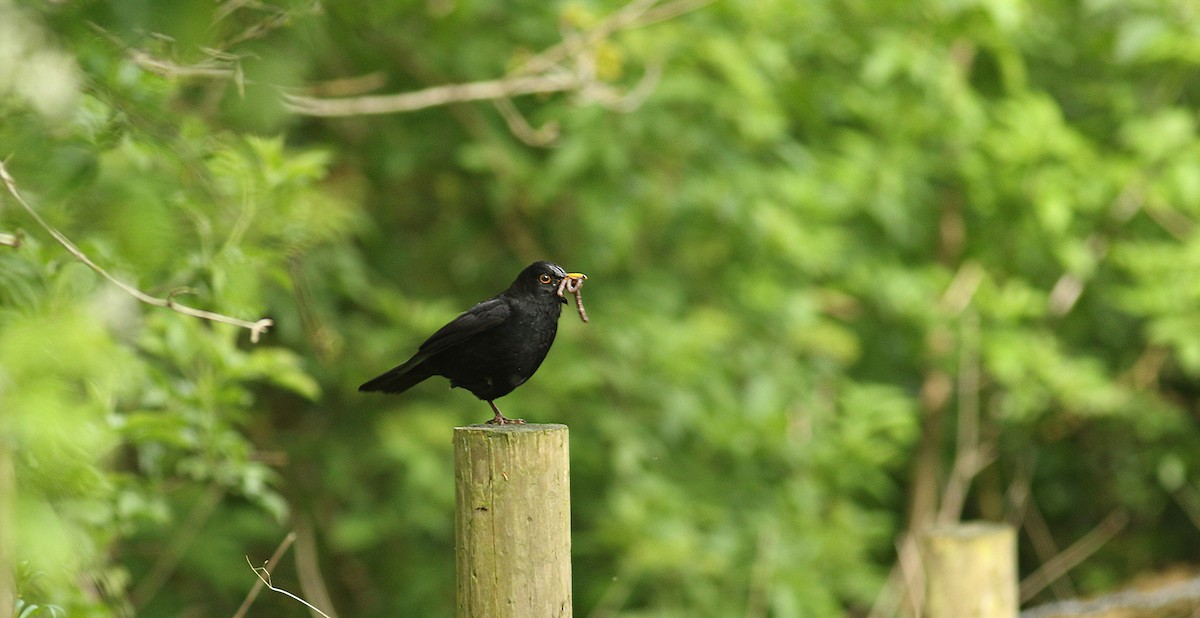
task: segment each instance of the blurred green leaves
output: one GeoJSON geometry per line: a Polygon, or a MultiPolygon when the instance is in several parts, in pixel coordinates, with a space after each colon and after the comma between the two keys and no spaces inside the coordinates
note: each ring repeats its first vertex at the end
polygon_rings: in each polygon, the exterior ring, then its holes
{"type": "Polygon", "coordinates": [[[571,423],[576,611],[601,616],[823,616],[864,614],[878,599],[899,535],[933,509],[958,449],[977,446],[990,463],[968,489],[964,515],[1018,520],[1035,508],[1062,547],[1118,507],[1132,516],[1119,546],[1078,567],[1078,583],[1104,585],[1168,563],[1200,560],[1183,540],[1200,536],[1180,501],[1197,483],[1196,377],[1200,376],[1200,251],[1194,221],[1200,208],[1195,32],[1186,7],[1153,3],[859,2],[715,3],[616,33],[578,51],[602,86],[624,90],[658,66],[658,82],[626,108],[590,105],[577,93],[514,98],[509,108],[468,102],[406,114],[321,120],[285,114],[279,93],[305,83],[313,94],[356,96],[494,79],[565,37],[578,36],[624,6],[618,2],[517,3],[394,2],[329,6],[293,2],[186,4],[146,12],[113,2],[0,6],[0,155],[40,213],[118,277],[153,294],[246,319],[269,315],[278,324],[258,346],[239,329],[140,305],[63,252],[15,208],[0,208],[0,232],[26,231],[26,244],[0,253],[0,437],[15,467],[19,612],[230,615],[254,580],[243,558],[268,554],[295,521],[312,522],[319,541],[297,568],[325,585],[343,614],[448,616],[453,580],[449,427],[485,418],[486,406],[434,379],[397,399],[358,396],[352,386],[398,361],[457,311],[501,289],[528,260],[547,258],[588,274],[589,325],[564,318],[555,349],[536,377],[501,403],[514,416],[571,423]],[[559,132],[549,148],[532,147],[513,133],[514,118],[559,132]],[[958,421],[977,424],[979,444],[958,445],[958,421]]]}
{"type": "MultiPolygon", "coordinates": [[[[31,616],[48,606],[96,616],[134,604],[165,614],[179,600],[158,598],[161,584],[141,585],[176,573],[178,557],[148,561],[130,547],[161,548],[164,557],[183,551],[189,561],[240,564],[223,549],[253,542],[239,535],[186,552],[207,520],[195,517],[197,489],[234,501],[228,516],[238,514],[237,499],[253,505],[236,530],[269,543],[291,511],[279,490],[280,476],[248,437],[261,392],[289,393],[305,402],[319,399],[322,389],[297,351],[276,345],[247,347],[245,331],[138,304],[64,251],[15,207],[0,211],[3,229],[30,229],[23,247],[0,254],[0,437],[16,471],[15,502],[5,501],[19,532],[14,541],[21,611],[31,616]]],[[[78,61],[90,71],[88,87],[61,122],[27,114],[19,97],[4,104],[0,143],[22,193],[41,214],[119,278],[157,294],[189,296],[187,303],[247,318],[290,296],[288,261],[346,235],[353,215],[347,201],[319,188],[331,161],[326,151],[287,149],[282,140],[221,132],[195,113],[165,115],[158,107],[180,96],[180,84],[145,74],[119,58],[92,55],[99,49],[83,46],[78,61]]]]}

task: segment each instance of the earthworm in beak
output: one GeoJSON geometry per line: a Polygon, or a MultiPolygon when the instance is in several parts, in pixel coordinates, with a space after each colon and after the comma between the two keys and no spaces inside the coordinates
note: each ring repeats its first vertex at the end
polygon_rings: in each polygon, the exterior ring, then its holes
{"type": "Polygon", "coordinates": [[[575,296],[576,304],[581,320],[585,323],[589,322],[582,300],[581,289],[583,282],[587,279],[586,275],[579,273],[567,273],[560,283],[557,290],[557,295],[561,298],[565,298],[564,293],[570,293],[575,296]]]}

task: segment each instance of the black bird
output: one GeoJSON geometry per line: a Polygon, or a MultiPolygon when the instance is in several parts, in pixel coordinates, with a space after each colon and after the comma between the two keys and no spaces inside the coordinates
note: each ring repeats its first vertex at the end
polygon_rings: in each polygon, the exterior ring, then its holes
{"type": "Polygon", "coordinates": [[[434,375],[449,377],[451,388],[462,387],[490,405],[496,416],[487,423],[498,424],[523,423],[522,419],[506,419],[493,401],[509,393],[531,377],[545,358],[554,340],[562,305],[567,303],[564,291],[576,293],[581,315],[586,320],[578,294],[579,287],[586,276],[581,273],[567,273],[559,265],[539,260],[525,268],[507,290],[470,308],[430,336],[409,360],[360,386],[358,390],[400,393],[434,375]]]}

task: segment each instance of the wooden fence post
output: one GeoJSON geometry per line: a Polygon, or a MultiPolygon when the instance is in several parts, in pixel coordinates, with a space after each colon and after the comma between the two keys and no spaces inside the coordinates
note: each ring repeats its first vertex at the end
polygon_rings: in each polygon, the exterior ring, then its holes
{"type": "Polygon", "coordinates": [[[478,425],[454,428],[456,504],[457,618],[568,618],[572,616],[568,431],[566,425],[478,425]]]}
{"type": "Polygon", "coordinates": [[[924,534],[922,552],[927,586],[924,615],[928,618],[1015,618],[1018,614],[1016,552],[1015,530],[1009,525],[980,522],[974,522],[934,528],[924,534]]]}

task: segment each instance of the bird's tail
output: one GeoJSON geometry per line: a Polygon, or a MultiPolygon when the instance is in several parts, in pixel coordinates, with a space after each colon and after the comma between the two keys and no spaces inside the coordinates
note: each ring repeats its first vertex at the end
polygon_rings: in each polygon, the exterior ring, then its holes
{"type": "Polygon", "coordinates": [[[358,390],[363,392],[374,391],[389,393],[401,393],[422,381],[433,375],[431,371],[421,363],[414,364],[410,362],[396,367],[370,380],[359,386],[358,390]]]}

